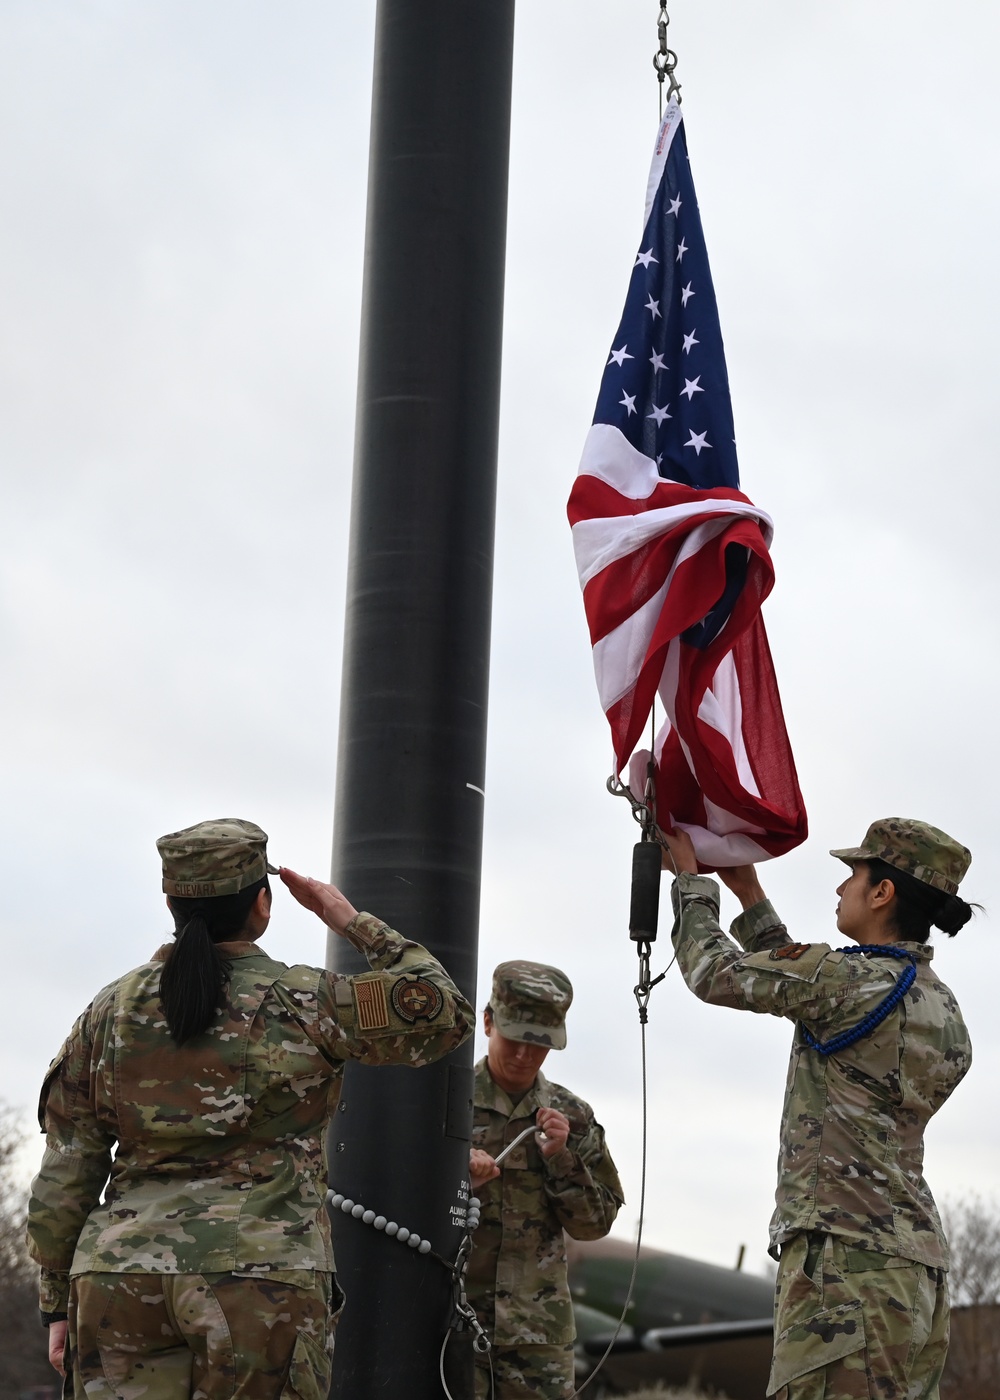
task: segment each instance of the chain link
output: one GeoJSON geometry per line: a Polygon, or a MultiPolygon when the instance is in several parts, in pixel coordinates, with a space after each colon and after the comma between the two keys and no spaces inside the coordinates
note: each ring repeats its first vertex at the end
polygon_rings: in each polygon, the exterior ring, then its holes
{"type": "Polygon", "coordinates": [[[660,11],[657,28],[658,38],[658,48],[653,56],[653,65],[656,70],[660,94],[660,112],[662,117],[664,102],[664,82],[668,83],[666,102],[676,95],[679,103],[681,86],[675,76],[678,55],[668,46],[667,37],[668,27],[670,23],[666,0],[660,0],[660,11]]]}

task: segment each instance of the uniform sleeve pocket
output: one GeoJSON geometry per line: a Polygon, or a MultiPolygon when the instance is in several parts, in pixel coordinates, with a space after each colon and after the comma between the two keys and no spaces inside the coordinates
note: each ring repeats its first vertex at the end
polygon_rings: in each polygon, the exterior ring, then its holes
{"type": "Polygon", "coordinates": [[[771,949],[744,954],[741,961],[743,969],[751,969],[766,976],[802,982],[813,983],[817,980],[824,963],[832,954],[829,946],[822,944],[809,945],[786,943],[771,949]]]}
{"type": "Polygon", "coordinates": [[[38,1104],[37,1115],[40,1130],[45,1133],[45,1115],[50,1089],[54,1080],[61,1068],[65,1058],[65,1046],[50,1064],[41,1087],[38,1104]]]}
{"type": "Polygon", "coordinates": [[[772,1396],[784,1386],[801,1377],[864,1349],[865,1337],[861,1301],[854,1300],[816,1313],[779,1334],[775,1340],[774,1355],[766,1396],[772,1396]]]}
{"type": "Polygon", "coordinates": [[[281,1400],[326,1400],[329,1391],[331,1374],[331,1359],[321,1339],[300,1330],[293,1350],[287,1383],[281,1394],[281,1400]]]}

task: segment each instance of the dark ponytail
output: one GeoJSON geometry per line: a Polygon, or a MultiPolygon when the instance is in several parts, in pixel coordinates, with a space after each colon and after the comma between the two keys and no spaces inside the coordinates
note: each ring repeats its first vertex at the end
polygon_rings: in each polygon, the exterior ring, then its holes
{"type": "Polygon", "coordinates": [[[978,905],[971,905],[957,895],[941,891],[880,859],[870,859],[866,862],[870,887],[884,880],[892,881],[896,898],[892,910],[893,926],[901,941],[923,943],[929,939],[931,925],[953,937],[968,923],[978,905]]]}
{"type": "Polygon", "coordinates": [[[270,888],[266,877],[236,894],[205,899],[170,897],[170,907],[174,918],[176,943],[170,951],[161,976],[160,999],[170,1035],[178,1046],[203,1033],[215,1018],[231,972],[231,965],[216,945],[237,938],[245,931],[251,909],[260,890],[270,888]]]}

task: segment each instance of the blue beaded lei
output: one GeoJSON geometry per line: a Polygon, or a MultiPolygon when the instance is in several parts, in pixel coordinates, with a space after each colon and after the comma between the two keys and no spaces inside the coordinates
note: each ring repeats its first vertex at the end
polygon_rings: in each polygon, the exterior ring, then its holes
{"type": "Polygon", "coordinates": [[[837,950],[847,955],[865,954],[890,957],[908,961],[895,987],[858,1025],[833,1037],[825,1042],[820,1042],[803,1023],[799,1022],[799,1028],[808,1047],[825,1056],[844,1050],[871,1033],[895,1010],[915,980],[917,971],[916,961],[912,953],[903,948],[890,945],[861,945],[837,950]]]}

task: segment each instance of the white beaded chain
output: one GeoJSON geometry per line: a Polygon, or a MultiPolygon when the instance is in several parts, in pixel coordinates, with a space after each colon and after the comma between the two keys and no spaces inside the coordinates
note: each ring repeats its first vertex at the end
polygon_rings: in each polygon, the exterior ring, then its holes
{"type": "MultiPolygon", "coordinates": [[[[331,1210],[338,1210],[382,1232],[421,1254],[432,1253],[432,1244],[418,1234],[363,1205],[355,1202],[341,1193],[329,1189],[326,1199],[331,1210]]],[[[477,1197],[471,1197],[466,1214],[466,1229],[470,1232],[474,1231],[480,1222],[481,1203],[477,1197]]]]}

